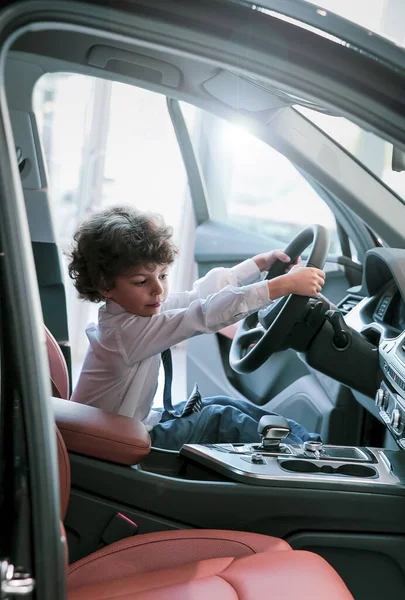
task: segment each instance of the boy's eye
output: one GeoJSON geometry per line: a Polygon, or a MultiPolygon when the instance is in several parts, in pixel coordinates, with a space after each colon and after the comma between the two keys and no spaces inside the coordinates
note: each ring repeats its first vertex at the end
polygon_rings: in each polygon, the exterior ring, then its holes
{"type": "Polygon", "coordinates": [[[145,284],[146,282],[146,278],[145,280],[134,282],[132,283],[137,286],[141,286],[145,284]]]}
{"type": "Polygon", "coordinates": [[[160,277],[160,279],[164,280],[168,278],[168,274],[161,274],[160,277]]]}

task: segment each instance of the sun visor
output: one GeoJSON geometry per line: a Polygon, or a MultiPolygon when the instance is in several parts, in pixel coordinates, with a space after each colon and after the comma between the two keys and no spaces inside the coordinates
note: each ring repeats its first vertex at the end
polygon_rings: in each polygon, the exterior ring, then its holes
{"type": "Polygon", "coordinates": [[[204,89],[213,97],[220,101],[237,110],[246,111],[255,113],[268,110],[277,112],[281,109],[290,105],[280,98],[272,94],[265,89],[230,72],[226,71],[221,71],[203,84],[204,89]]]}

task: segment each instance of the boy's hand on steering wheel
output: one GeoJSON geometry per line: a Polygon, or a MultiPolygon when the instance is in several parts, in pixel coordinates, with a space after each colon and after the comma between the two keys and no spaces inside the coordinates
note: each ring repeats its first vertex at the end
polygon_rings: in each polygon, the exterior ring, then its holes
{"type": "Polygon", "coordinates": [[[316,298],[321,291],[325,282],[325,273],[321,270],[313,267],[295,266],[288,274],[277,277],[268,282],[269,292],[270,298],[273,300],[288,294],[296,294],[316,298]]]}
{"type": "MultiPolygon", "coordinates": [[[[269,271],[270,269],[277,260],[287,263],[290,261],[290,257],[286,254],[280,249],[276,249],[265,253],[259,254],[253,257],[253,259],[258,267],[260,271],[269,271]]],[[[292,267],[297,266],[302,257],[298,257],[294,262],[287,266],[285,272],[287,273],[292,267]]]]}

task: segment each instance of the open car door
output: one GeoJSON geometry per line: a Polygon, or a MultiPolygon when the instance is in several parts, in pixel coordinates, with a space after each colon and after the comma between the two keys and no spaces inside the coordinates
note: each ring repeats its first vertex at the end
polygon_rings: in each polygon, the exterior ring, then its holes
{"type": "MultiPolygon", "coordinates": [[[[315,182],[311,175],[311,163],[292,162],[286,156],[293,153],[293,144],[284,144],[297,126],[305,127],[313,137],[325,141],[326,136],[295,109],[282,103],[274,108],[272,117],[276,124],[254,128],[255,136],[244,127],[239,127],[198,108],[191,123],[186,109],[175,100],[169,98],[168,106],[187,171],[196,223],[194,256],[200,278],[214,267],[230,267],[256,254],[278,248],[283,249],[300,230],[315,223],[326,226],[330,233],[331,243],[325,270],[327,275],[323,295],[346,312],[357,302],[356,287],[361,284],[362,262],[365,252],[375,245],[375,239],[359,219],[323,186],[315,182]]],[[[318,431],[327,441],[342,440],[342,420],[345,420],[346,443],[354,443],[359,431],[360,415],[349,390],[307,366],[293,349],[277,353],[252,374],[238,374],[230,368],[228,356],[236,327],[229,327],[217,334],[199,336],[189,340],[187,354],[187,375],[189,388],[197,381],[204,396],[223,395],[248,399],[254,403],[298,421],[312,431],[318,431]]]]}

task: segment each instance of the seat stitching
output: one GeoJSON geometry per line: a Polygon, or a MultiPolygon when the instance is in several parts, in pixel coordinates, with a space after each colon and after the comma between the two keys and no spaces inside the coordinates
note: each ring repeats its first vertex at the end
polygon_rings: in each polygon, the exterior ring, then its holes
{"type": "MultiPolygon", "coordinates": [[[[80,565],[74,566],[73,564],[69,571],[69,575],[78,569],[84,566],[87,566],[93,562],[106,557],[114,555],[131,548],[131,543],[129,545],[119,549],[115,550],[111,550],[100,556],[95,557],[88,560],[80,565]]],[[[159,540],[142,542],[133,546],[133,548],[137,548],[148,544],[150,545],[170,541],[174,541],[169,538],[159,540]]],[[[233,542],[239,544],[248,548],[256,554],[258,553],[256,550],[247,544],[236,540],[221,538],[220,541],[233,542]]],[[[186,538],[188,542],[188,540],[194,541],[203,539],[210,540],[210,538],[192,537],[194,538],[186,538]]]]}

